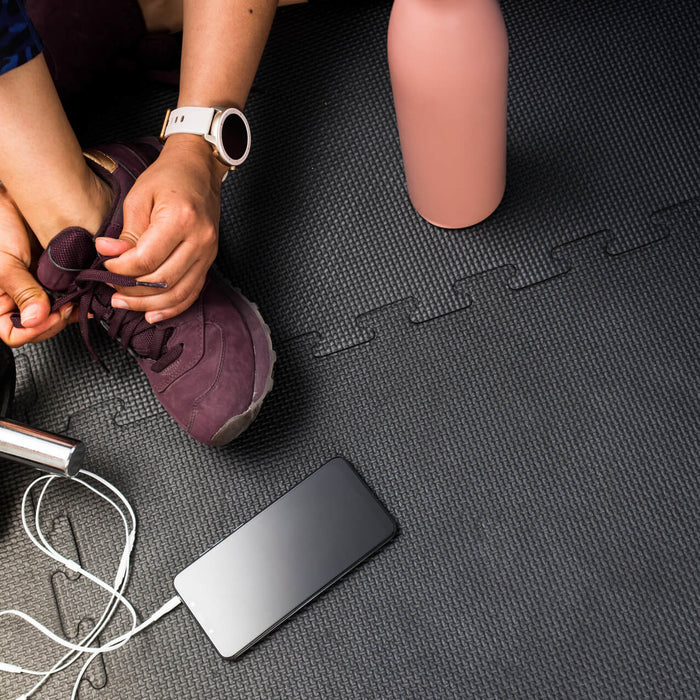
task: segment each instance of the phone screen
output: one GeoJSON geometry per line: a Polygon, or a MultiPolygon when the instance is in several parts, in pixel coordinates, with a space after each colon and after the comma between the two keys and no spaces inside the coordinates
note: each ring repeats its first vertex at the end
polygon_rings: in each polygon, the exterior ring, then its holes
{"type": "Polygon", "coordinates": [[[344,459],[337,458],[323,466],[204,554],[175,578],[175,589],[223,657],[237,657],[308,602],[391,539],[396,531],[396,523],[355,471],[344,459]]]}

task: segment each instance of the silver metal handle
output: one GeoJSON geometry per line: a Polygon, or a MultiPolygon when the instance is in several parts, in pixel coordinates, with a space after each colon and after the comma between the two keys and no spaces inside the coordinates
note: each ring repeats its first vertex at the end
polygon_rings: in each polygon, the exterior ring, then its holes
{"type": "Polygon", "coordinates": [[[35,429],[8,419],[0,419],[0,457],[21,463],[55,475],[74,476],[81,468],[85,453],[85,446],[80,441],[70,438],[35,429]]]}

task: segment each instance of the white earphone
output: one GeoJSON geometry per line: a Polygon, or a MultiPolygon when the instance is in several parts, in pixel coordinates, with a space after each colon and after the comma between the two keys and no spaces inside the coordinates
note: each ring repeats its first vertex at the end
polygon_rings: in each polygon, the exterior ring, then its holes
{"type": "Polygon", "coordinates": [[[76,700],[80,683],[90,664],[99,654],[114,651],[122,646],[132,637],[178,606],[183,601],[176,595],[145,621],[139,624],[135,609],[123,594],[127,586],[130,572],[130,558],[136,535],[136,519],[134,511],[127,499],[118,489],[96,474],[84,470],[80,473],[91,478],[113,493],[123,503],[124,511],[114,500],[94,486],[79,477],[73,477],[71,481],[80,483],[112,506],[120,516],[125,529],[125,542],[112,585],[105,582],[83,568],[76,562],[63,556],[50,545],[40,528],[40,510],[49,486],[56,480],[60,482],[64,479],[47,475],[35,479],[26,490],[22,502],[21,517],[25,532],[34,545],[52,559],[92,581],[111,595],[99,620],[86,636],[77,644],[62,638],[32,617],[21,611],[12,609],[0,611],[0,616],[15,616],[25,621],[57,644],[69,650],[49,670],[35,670],[0,661],[0,671],[42,677],[30,690],[17,698],[17,700],[28,700],[51,676],[67,669],[84,655],[89,655],[79,673],[73,688],[71,700],[76,700]],[[126,608],[132,619],[130,629],[100,646],[94,647],[90,645],[106,627],[120,604],[126,608]],[[27,516],[27,505],[33,489],[44,482],[35,507],[34,526],[36,536],[30,529],[27,516]]]}

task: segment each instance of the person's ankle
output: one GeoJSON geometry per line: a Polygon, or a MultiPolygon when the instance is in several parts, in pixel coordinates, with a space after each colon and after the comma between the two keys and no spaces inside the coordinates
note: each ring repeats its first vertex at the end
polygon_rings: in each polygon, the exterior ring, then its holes
{"type": "Polygon", "coordinates": [[[37,238],[43,247],[47,246],[51,239],[59,232],[68,227],[75,226],[81,227],[93,234],[97,233],[110,209],[114,195],[109,185],[88,168],[83,182],[69,202],[63,200],[55,205],[46,207],[41,221],[34,223],[32,227],[37,238]]]}

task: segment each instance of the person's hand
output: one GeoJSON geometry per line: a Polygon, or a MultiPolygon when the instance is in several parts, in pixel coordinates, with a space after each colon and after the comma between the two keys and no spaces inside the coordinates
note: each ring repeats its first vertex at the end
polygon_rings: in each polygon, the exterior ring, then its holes
{"type": "Polygon", "coordinates": [[[211,147],[199,136],[181,134],[170,137],[159,157],[138,179],[125,199],[123,231],[119,239],[97,238],[96,249],[103,256],[116,256],[106,262],[105,267],[112,272],[136,278],[140,281],[167,284],[165,289],[141,287],[119,288],[110,301],[113,307],[146,312],[146,320],[151,323],[173,317],[183,312],[196,300],[204,284],[206,274],[217,254],[221,180],[226,168],[213,157],[211,147]]]}
{"type": "Polygon", "coordinates": [[[72,304],[67,304],[57,312],[50,313],[51,303],[46,293],[29,270],[32,260],[32,245],[29,232],[23,219],[14,202],[4,186],[0,184],[0,339],[7,345],[15,348],[28,343],[35,343],[55,335],[70,322],[73,309],[72,304]],[[20,311],[23,328],[17,328],[12,324],[11,315],[20,311]]]}

